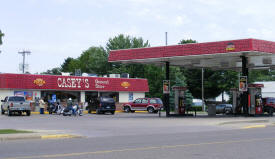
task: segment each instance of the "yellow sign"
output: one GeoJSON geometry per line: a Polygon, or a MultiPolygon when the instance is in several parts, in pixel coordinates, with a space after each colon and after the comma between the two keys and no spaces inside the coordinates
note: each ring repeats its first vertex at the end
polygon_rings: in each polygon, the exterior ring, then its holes
{"type": "Polygon", "coordinates": [[[39,85],[37,86],[42,86],[47,82],[43,80],[44,79],[38,78],[34,80],[34,84],[39,85]]]}
{"type": "Polygon", "coordinates": [[[226,49],[226,51],[234,51],[235,49],[235,45],[232,43],[228,43],[226,49]]]}
{"type": "Polygon", "coordinates": [[[128,82],[122,82],[121,85],[122,87],[126,88],[130,87],[131,84],[128,82]]]}

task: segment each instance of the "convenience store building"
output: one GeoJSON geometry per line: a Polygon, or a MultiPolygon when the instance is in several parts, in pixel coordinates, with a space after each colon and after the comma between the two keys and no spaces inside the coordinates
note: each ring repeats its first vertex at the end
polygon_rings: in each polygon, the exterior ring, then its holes
{"type": "Polygon", "coordinates": [[[25,96],[27,100],[34,101],[42,98],[46,101],[55,100],[64,104],[66,103],[68,98],[72,98],[74,102],[84,104],[84,102],[90,102],[96,98],[101,96],[110,97],[114,98],[117,103],[123,103],[131,101],[137,98],[145,97],[145,92],[148,92],[149,90],[147,79],[116,78],[100,77],[67,76],[45,75],[21,74],[16,74],[4,73],[0,75],[0,99],[4,99],[6,95],[7,96],[19,95],[25,96]]]}

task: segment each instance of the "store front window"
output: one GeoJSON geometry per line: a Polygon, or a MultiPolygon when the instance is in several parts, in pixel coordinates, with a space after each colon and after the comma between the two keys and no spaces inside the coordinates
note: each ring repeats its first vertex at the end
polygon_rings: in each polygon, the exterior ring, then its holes
{"type": "Polygon", "coordinates": [[[67,105],[67,101],[69,98],[73,98],[72,99],[74,103],[79,103],[80,101],[80,92],[74,91],[41,91],[41,96],[45,101],[46,102],[50,103],[51,102],[58,102],[62,104],[63,105],[67,105]]]}
{"type": "Polygon", "coordinates": [[[14,95],[17,96],[24,96],[26,100],[31,101],[33,100],[33,92],[31,91],[14,91],[14,95]]]}

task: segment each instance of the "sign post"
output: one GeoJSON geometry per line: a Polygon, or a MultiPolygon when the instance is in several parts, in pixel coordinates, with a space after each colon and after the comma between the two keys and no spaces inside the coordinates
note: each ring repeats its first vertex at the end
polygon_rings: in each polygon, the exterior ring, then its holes
{"type": "Polygon", "coordinates": [[[163,94],[169,94],[170,92],[170,80],[163,80],[163,94]]]}
{"type": "Polygon", "coordinates": [[[247,76],[240,76],[239,79],[239,91],[246,92],[247,90],[248,85],[247,82],[247,76]]]}

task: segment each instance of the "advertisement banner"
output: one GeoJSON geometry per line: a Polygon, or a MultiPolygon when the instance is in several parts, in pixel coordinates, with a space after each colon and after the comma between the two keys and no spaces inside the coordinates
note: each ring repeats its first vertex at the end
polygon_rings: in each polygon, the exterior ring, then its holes
{"type": "Polygon", "coordinates": [[[248,88],[247,81],[247,76],[240,76],[239,79],[239,91],[244,91],[242,92],[247,91],[247,86],[248,88]]]}
{"type": "Polygon", "coordinates": [[[128,101],[131,102],[133,101],[133,92],[129,92],[129,96],[128,101]]]}
{"type": "Polygon", "coordinates": [[[170,92],[170,80],[163,80],[163,94],[169,94],[170,92]]]}
{"type": "MultiPolygon", "coordinates": [[[[17,89],[45,90],[75,90],[80,91],[78,90],[89,91],[89,90],[96,91],[114,91],[135,92],[148,92],[149,90],[147,79],[142,79],[120,78],[91,77],[81,76],[64,76],[42,75],[38,75],[16,74],[0,74],[0,88],[17,89]]],[[[23,94],[20,91],[19,94],[23,94]]]]}

